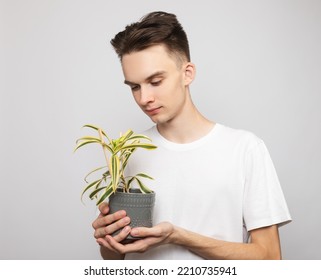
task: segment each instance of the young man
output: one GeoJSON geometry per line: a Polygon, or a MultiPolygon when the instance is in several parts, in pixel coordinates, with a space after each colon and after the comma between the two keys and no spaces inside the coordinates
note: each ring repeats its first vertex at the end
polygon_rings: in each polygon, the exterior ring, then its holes
{"type": "Polygon", "coordinates": [[[143,151],[136,156],[134,165],[129,166],[134,172],[143,170],[155,178],[152,187],[157,193],[154,221],[155,226],[151,228],[130,228],[130,219],[123,210],[110,215],[108,206],[105,202],[99,208],[101,213],[93,223],[96,241],[101,245],[101,255],[107,259],[281,259],[281,253],[278,226],[291,220],[276,173],[268,152],[262,140],[249,132],[232,129],[206,119],[197,109],[192,102],[189,87],[195,76],[195,66],[190,60],[188,41],[185,33],[175,15],[162,12],[155,12],[147,15],[139,22],[127,26],[125,30],[117,34],[111,42],[121,61],[125,82],[131,89],[134,98],[139,107],[147,114],[156,125],[144,133],[152,138],[158,149],[147,154],[143,151]],[[120,242],[129,234],[143,239],[125,245],[120,242]],[[112,237],[112,233],[120,228],[124,229],[117,235],[112,237]]]}

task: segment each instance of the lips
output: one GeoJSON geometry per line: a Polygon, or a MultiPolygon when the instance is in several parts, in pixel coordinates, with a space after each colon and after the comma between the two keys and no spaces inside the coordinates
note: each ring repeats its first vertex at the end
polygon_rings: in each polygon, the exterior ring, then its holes
{"type": "Polygon", "coordinates": [[[158,113],[161,107],[159,107],[155,108],[145,109],[145,112],[149,115],[154,115],[158,113]]]}

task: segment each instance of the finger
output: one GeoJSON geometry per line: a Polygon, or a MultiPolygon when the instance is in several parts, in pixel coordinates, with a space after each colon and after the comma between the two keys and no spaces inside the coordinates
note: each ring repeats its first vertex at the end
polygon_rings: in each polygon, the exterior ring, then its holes
{"type": "Polygon", "coordinates": [[[107,235],[105,239],[108,243],[110,247],[111,248],[121,254],[131,253],[134,252],[145,252],[147,249],[149,245],[148,243],[145,239],[141,239],[124,245],[124,244],[117,242],[112,236],[108,235],[107,235]]]}
{"type": "MultiPolygon", "coordinates": [[[[120,233],[113,237],[114,240],[119,243],[126,239],[126,238],[130,232],[131,228],[129,226],[125,226],[120,232],[120,233]]],[[[98,238],[96,241],[99,245],[107,248],[112,251],[119,253],[114,247],[110,246],[110,245],[106,240],[108,239],[108,235],[104,238],[98,238]]]]}
{"type": "Polygon", "coordinates": [[[104,228],[104,235],[108,235],[112,234],[117,231],[121,229],[130,224],[130,218],[127,216],[125,216],[125,217],[111,224],[104,228]]]}
{"type": "Polygon", "coordinates": [[[144,237],[157,237],[161,235],[161,233],[159,229],[155,227],[151,228],[143,227],[136,227],[138,228],[133,228],[130,233],[132,236],[137,237],[143,238],[144,237]]]}
{"type": "Polygon", "coordinates": [[[126,216],[125,217],[111,224],[97,228],[96,229],[94,234],[95,238],[105,237],[103,236],[108,235],[109,235],[124,227],[130,223],[130,218],[126,216]]]}
{"type": "Polygon", "coordinates": [[[117,253],[117,251],[109,245],[109,244],[104,238],[100,238],[95,241],[101,246],[104,247],[113,252],[117,253]]]}
{"type": "Polygon", "coordinates": [[[125,254],[126,252],[124,245],[123,245],[115,240],[112,236],[108,235],[105,238],[105,240],[108,245],[107,245],[112,251],[117,252],[120,254],[125,254]]]}
{"type": "Polygon", "coordinates": [[[165,223],[161,223],[153,227],[149,228],[145,227],[141,227],[133,228],[130,234],[135,237],[145,238],[148,237],[153,237],[165,239],[169,236],[170,236],[174,229],[173,225],[167,222],[163,222],[165,223]]]}
{"type": "Polygon", "coordinates": [[[99,217],[92,223],[92,227],[95,229],[97,229],[113,223],[118,220],[124,218],[126,215],[126,213],[123,209],[112,214],[103,216],[104,217],[99,217]]]}
{"type": "Polygon", "coordinates": [[[114,238],[116,242],[121,242],[125,240],[129,234],[131,230],[130,226],[126,226],[116,235],[112,237],[114,238]]]}
{"type": "Polygon", "coordinates": [[[98,207],[98,208],[101,214],[106,215],[108,213],[109,209],[108,203],[105,202],[101,203],[98,207]]]}

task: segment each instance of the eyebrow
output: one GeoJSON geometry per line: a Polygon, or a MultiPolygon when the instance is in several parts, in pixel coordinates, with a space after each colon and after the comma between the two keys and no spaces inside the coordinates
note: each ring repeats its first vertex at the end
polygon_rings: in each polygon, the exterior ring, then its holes
{"type": "MultiPolygon", "coordinates": [[[[157,71],[146,78],[145,81],[149,82],[150,81],[154,78],[165,74],[165,71],[157,71]]],[[[136,83],[125,80],[124,83],[128,85],[136,85],[136,83]]]]}

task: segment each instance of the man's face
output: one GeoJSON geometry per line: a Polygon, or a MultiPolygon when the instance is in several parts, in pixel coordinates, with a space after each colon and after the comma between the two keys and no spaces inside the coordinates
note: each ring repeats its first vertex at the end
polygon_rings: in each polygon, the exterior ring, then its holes
{"type": "Polygon", "coordinates": [[[131,53],[123,56],[122,61],[122,66],[125,79],[125,84],[129,85],[133,94],[135,101],[140,107],[151,119],[155,123],[160,124],[170,122],[179,116],[182,112],[187,99],[185,72],[185,63],[180,63],[174,58],[169,55],[163,45],[153,46],[141,51],[131,53]]]}

